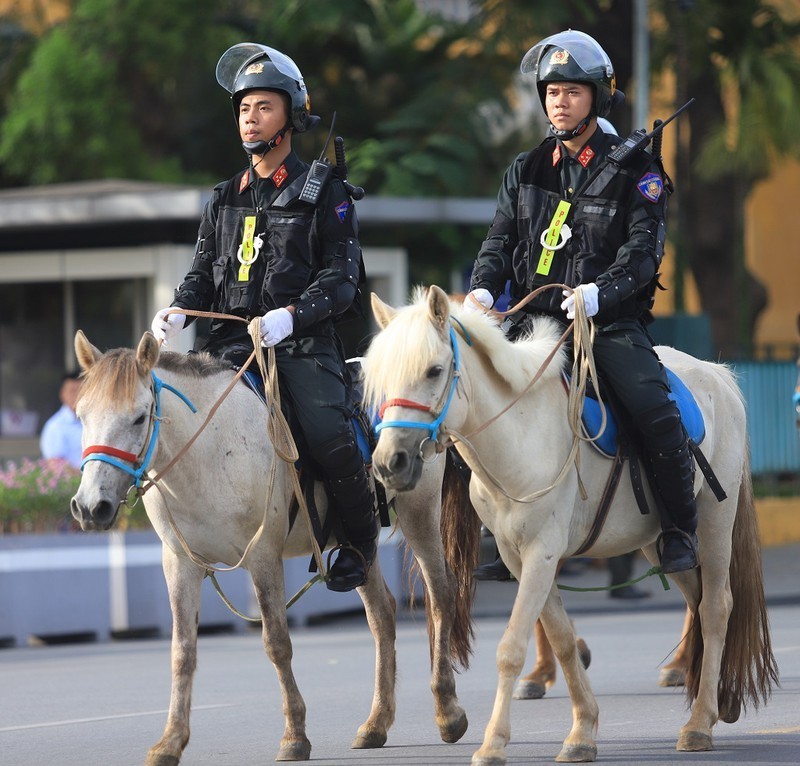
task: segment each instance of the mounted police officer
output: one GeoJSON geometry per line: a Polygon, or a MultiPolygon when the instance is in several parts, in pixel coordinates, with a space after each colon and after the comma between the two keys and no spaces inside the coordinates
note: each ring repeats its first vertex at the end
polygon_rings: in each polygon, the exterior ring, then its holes
{"type": "MultiPolygon", "coordinates": [[[[344,183],[333,175],[325,184],[306,186],[310,168],[292,150],[292,134],[306,132],[320,120],[309,113],[310,103],[302,75],[292,59],[262,44],[241,43],[224,52],[217,65],[217,82],[230,93],[244,149],[250,157],[249,167],[215,187],[202,215],[193,265],[176,291],[172,307],[231,314],[248,320],[261,315],[262,345],[274,348],[282,399],[289,402],[301,438],[328,487],[350,545],[342,548],[330,570],[328,588],[346,592],[364,583],[376,552],[377,523],[371,489],[352,423],[351,386],[334,320],[357,308],[363,269],[355,209],[344,183]]],[[[204,349],[234,365],[242,365],[254,348],[245,323],[213,319],[204,349]]],[[[153,334],[167,341],[185,327],[186,316],[160,309],[152,321],[153,334]]]]}
{"type": "Polygon", "coordinates": [[[639,151],[624,166],[608,160],[621,141],[597,128],[598,118],[604,118],[624,97],[616,88],[614,71],[608,55],[592,37],[571,29],[546,38],[530,49],[521,62],[521,72],[534,77],[540,100],[550,122],[550,135],[536,148],[517,157],[506,172],[498,197],[496,215],[475,262],[466,306],[490,308],[510,279],[513,303],[540,286],[561,283],[574,287],[574,291],[545,290],[515,316],[508,337],[517,338],[530,327],[531,314],[547,314],[561,321],[574,318],[575,293],[582,292],[587,315],[594,317],[597,333],[593,351],[601,382],[612,392],[644,447],[662,503],[662,534],[658,545],[664,572],[678,572],[696,567],[696,509],[693,488],[694,464],[678,409],[671,399],[668,381],[645,325],[649,322],[665,240],[666,191],[662,167],[649,151],[639,151]]]}

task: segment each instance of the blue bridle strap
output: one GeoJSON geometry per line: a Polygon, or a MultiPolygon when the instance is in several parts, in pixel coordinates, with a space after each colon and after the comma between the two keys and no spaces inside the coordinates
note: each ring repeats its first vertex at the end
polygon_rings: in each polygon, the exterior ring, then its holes
{"type": "Polygon", "coordinates": [[[156,446],[160,430],[162,406],[160,393],[163,388],[176,395],[192,412],[196,413],[197,409],[186,395],[177,389],[161,380],[155,373],[151,372],[153,394],[155,403],[155,412],[152,418],[152,427],[150,436],[144,456],[140,462],[138,467],[134,467],[126,462],[112,455],[101,452],[93,452],[82,459],[81,466],[82,471],[87,462],[96,460],[110,464],[129,474],[134,480],[133,486],[138,489],[143,476],[146,472],[156,446]]]}
{"type": "MultiPolygon", "coordinates": [[[[451,324],[449,331],[449,337],[453,355],[452,382],[444,405],[439,415],[430,423],[399,420],[381,422],[375,428],[376,434],[385,428],[408,428],[426,430],[429,434],[429,440],[436,442],[438,435],[439,429],[447,413],[457,387],[460,373],[460,353],[455,330],[451,324]]],[[[471,346],[471,339],[460,321],[451,316],[452,320],[458,324],[464,334],[467,344],[471,346]]]]}

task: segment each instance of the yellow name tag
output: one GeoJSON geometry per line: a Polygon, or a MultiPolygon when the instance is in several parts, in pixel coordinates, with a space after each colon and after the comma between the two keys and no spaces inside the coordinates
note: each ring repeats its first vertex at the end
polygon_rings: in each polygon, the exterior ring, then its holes
{"type": "MultiPolygon", "coordinates": [[[[545,244],[552,247],[558,243],[561,230],[566,220],[571,207],[571,203],[565,200],[561,200],[558,205],[551,220],[549,227],[544,239],[545,244]]],[[[553,259],[554,251],[545,247],[541,253],[535,273],[547,276],[549,274],[553,259]]]]}
{"type": "Polygon", "coordinates": [[[238,273],[238,282],[248,281],[249,275],[250,267],[255,260],[254,251],[254,238],[256,223],[256,216],[245,216],[244,227],[242,242],[240,249],[240,265],[238,273]]]}

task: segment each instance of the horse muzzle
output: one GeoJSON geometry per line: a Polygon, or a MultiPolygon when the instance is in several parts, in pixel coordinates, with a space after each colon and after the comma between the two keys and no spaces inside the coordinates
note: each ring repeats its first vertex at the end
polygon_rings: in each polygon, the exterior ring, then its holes
{"type": "Polygon", "coordinates": [[[82,531],[104,531],[110,528],[116,520],[119,504],[114,504],[107,500],[101,500],[89,506],[82,503],[76,494],[70,502],[70,510],[73,516],[79,523],[82,531]]]}
{"type": "Polygon", "coordinates": [[[400,492],[414,490],[421,477],[423,466],[423,461],[418,452],[412,453],[405,449],[396,449],[386,456],[380,455],[378,450],[373,456],[373,471],[375,475],[387,489],[400,492]]]}

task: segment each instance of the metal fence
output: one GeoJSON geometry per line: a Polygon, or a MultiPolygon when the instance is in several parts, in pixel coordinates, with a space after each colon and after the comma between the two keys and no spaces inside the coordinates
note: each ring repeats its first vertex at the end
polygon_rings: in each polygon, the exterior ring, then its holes
{"type": "Polygon", "coordinates": [[[748,423],[751,450],[752,474],[771,474],[800,473],[800,440],[792,398],[797,380],[797,367],[795,362],[737,362],[733,365],[747,405],[748,423]]]}

